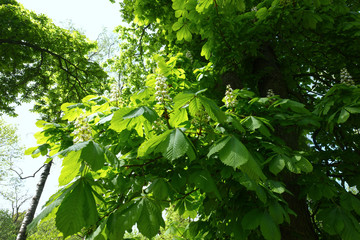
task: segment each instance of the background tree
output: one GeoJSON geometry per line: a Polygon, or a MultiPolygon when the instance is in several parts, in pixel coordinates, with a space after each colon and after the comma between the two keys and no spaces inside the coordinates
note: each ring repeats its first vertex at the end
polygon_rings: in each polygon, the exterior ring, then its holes
{"type": "Polygon", "coordinates": [[[154,238],[165,225],[161,212],[172,204],[182,217],[193,219],[186,227],[188,235],[182,237],[190,239],[360,239],[359,211],[359,125],[360,101],[359,97],[360,7],[358,1],[330,0],[308,1],[262,0],[207,0],[139,1],[125,0],[121,3],[123,18],[131,26],[123,31],[125,54],[112,62],[126,76],[121,80],[128,88],[111,99],[96,95],[87,96],[80,102],[62,104],[63,122],[59,124],[41,121],[37,124],[44,129],[37,136],[40,146],[29,150],[30,155],[50,151],[51,160],[62,159],[63,167],[59,180],[60,190],[50,198],[45,209],[34,221],[33,225],[45,217],[55,217],[56,225],[65,237],[85,230],[88,239],[120,239],[136,225],[140,233],[148,238],[154,238]]]}
{"type": "Polygon", "coordinates": [[[3,240],[11,240],[15,238],[16,237],[17,229],[15,224],[11,216],[11,213],[6,210],[2,209],[0,209],[0,239],[3,240]]]}
{"type": "Polygon", "coordinates": [[[88,54],[96,49],[96,43],[90,41],[83,35],[76,31],[71,31],[55,26],[50,19],[43,15],[38,15],[26,9],[14,0],[2,0],[0,7],[0,20],[2,27],[0,31],[0,48],[1,62],[0,89],[2,93],[0,100],[0,110],[10,114],[14,114],[14,104],[34,100],[38,101],[34,108],[43,118],[58,117],[57,111],[62,103],[72,101],[78,101],[88,94],[105,91],[107,75],[97,63],[90,60],[88,54]]]}
{"type": "Polygon", "coordinates": [[[23,204],[29,199],[26,192],[24,194],[23,184],[16,174],[11,170],[15,168],[18,159],[19,160],[22,158],[24,149],[20,145],[16,126],[7,123],[0,117],[0,196],[3,201],[1,202],[10,201],[9,205],[11,206],[11,212],[8,211],[4,204],[0,210],[1,228],[0,239],[14,239],[19,228],[24,215],[22,211],[23,204]]]}

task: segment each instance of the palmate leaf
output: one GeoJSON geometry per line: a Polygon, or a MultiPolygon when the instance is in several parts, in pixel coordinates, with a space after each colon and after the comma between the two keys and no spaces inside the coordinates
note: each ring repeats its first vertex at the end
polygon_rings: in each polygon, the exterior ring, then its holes
{"type": "Polygon", "coordinates": [[[195,94],[191,92],[182,92],[180,93],[174,97],[174,109],[177,109],[185,107],[195,96],[195,94]]]}
{"type": "Polygon", "coordinates": [[[77,175],[79,172],[79,168],[80,170],[81,163],[79,160],[81,152],[82,151],[76,151],[78,152],[73,151],[75,152],[70,152],[63,160],[61,173],[59,177],[59,186],[62,186],[67,184],[73,180],[77,175]]]}
{"type": "Polygon", "coordinates": [[[190,160],[196,159],[196,153],[192,144],[186,136],[180,129],[176,128],[177,129],[169,130],[158,136],[152,138],[141,144],[138,150],[138,157],[142,157],[147,155],[153,152],[161,152],[164,157],[172,161],[181,157],[186,154],[190,160]]]}
{"type": "Polygon", "coordinates": [[[210,117],[215,121],[219,122],[220,123],[224,123],[226,118],[225,113],[218,107],[214,101],[205,97],[201,96],[199,96],[200,101],[203,106],[204,106],[205,110],[210,117]]]}
{"type": "Polygon", "coordinates": [[[194,183],[197,187],[206,192],[213,192],[219,200],[222,200],[222,198],[216,186],[214,181],[209,172],[210,171],[204,170],[200,170],[193,172],[190,177],[190,181],[194,183]]]}
{"type": "Polygon", "coordinates": [[[253,230],[257,228],[260,225],[263,213],[263,212],[256,208],[255,208],[244,215],[244,216],[241,223],[243,228],[247,230],[253,230]]]}
{"type": "Polygon", "coordinates": [[[188,109],[189,109],[189,112],[191,116],[196,117],[199,113],[203,112],[203,105],[201,103],[200,99],[197,97],[196,97],[190,101],[188,109]]]}
{"type": "Polygon", "coordinates": [[[161,179],[157,179],[154,181],[152,183],[149,187],[148,190],[152,192],[155,199],[164,200],[165,200],[168,198],[169,192],[168,194],[169,190],[168,184],[164,179],[160,178],[161,179]]]}
{"type": "Polygon", "coordinates": [[[159,232],[160,226],[164,227],[165,223],[162,217],[162,211],[159,205],[153,201],[147,198],[142,198],[140,202],[139,203],[139,208],[141,208],[141,214],[137,222],[137,226],[139,230],[142,234],[150,239],[155,236],[159,232]]]}
{"type": "Polygon", "coordinates": [[[41,220],[48,216],[50,213],[60,205],[62,201],[65,197],[76,185],[77,184],[73,184],[71,185],[66,187],[60,190],[52,196],[46,205],[47,205],[32,221],[27,227],[27,231],[31,231],[40,221],[41,220]]]}
{"type": "Polygon", "coordinates": [[[219,156],[221,161],[226,165],[230,166],[234,168],[238,168],[242,165],[246,163],[250,158],[250,154],[246,148],[236,137],[232,136],[228,136],[224,138],[213,144],[208,154],[208,157],[213,154],[217,152],[219,152],[219,156]]]}
{"type": "Polygon", "coordinates": [[[239,167],[241,171],[247,174],[248,176],[248,177],[257,182],[261,179],[262,180],[266,180],[266,176],[264,175],[260,166],[256,160],[254,159],[253,155],[250,154],[249,156],[249,160],[244,164],[239,167]]]}
{"type": "Polygon", "coordinates": [[[196,158],[196,154],[194,148],[192,144],[186,136],[180,129],[176,128],[169,135],[166,140],[160,144],[160,150],[163,154],[163,156],[172,161],[181,157],[186,154],[187,154],[190,160],[194,160],[196,158]]]}
{"type": "Polygon", "coordinates": [[[123,205],[117,210],[109,216],[106,227],[109,239],[121,239],[126,231],[131,231],[132,227],[136,224],[141,234],[142,234],[150,239],[156,235],[159,232],[160,226],[164,227],[165,225],[164,221],[162,217],[162,209],[156,202],[145,197],[134,199],[127,203],[123,205]]]}
{"type": "Polygon", "coordinates": [[[266,212],[262,216],[260,224],[260,229],[262,234],[266,240],[280,240],[281,238],[281,236],[280,231],[278,226],[274,221],[270,215],[266,212]]]}
{"type": "Polygon", "coordinates": [[[158,117],[157,113],[153,110],[146,106],[142,106],[140,107],[135,109],[126,114],[122,117],[123,119],[136,118],[134,117],[144,116],[145,118],[146,119],[151,122],[154,122],[158,117]]]}
{"type": "Polygon", "coordinates": [[[98,219],[98,215],[95,200],[93,196],[91,187],[84,179],[80,179],[73,183],[75,186],[73,190],[69,193],[66,196],[62,202],[56,214],[56,227],[63,233],[65,238],[70,235],[74,234],[80,231],[83,227],[87,227],[93,224],[95,224],[98,219]]]}
{"type": "MultiPolygon", "coordinates": [[[[108,158],[105,156],[111,156],[108,154],[106,154],[104,149],[97,143],[91,140],[89,141],[81,142],[73,145],[70,147],[62,151],[54,156],[64,156],[63,163],[63,168],[60,175],[59,180],[59,185],[64,185],[72,181],[74,177],[76,177],[82,161],[85,161],[90,167],[93,171],[97,171],[103,167],[105,162],[108,158]]],[[[114,160],[113,157],[110,162],[114,160]]]]}
{"type": "Polygon", "coordinates": [[[138,149],[137,155],[139,156],[137,157],[143,157],[155,151],[155,152],[159,152],[156,150],[159,144],[166,140],[167,136],[172,132],[172,130],[168,130],[160,135],[153,137],[146,141],[142,143],[138,149]]]}
{"type": "Polygon", "coordinates": [[[276,155],[271,161],[269,165],[269,171],[276,175],[283,170],[285,166],[286,160],[288,157],[286,155],[278,154],[280,155],[276,155]]]}
{"type": "Polygon", "coordinates": [[[140,199],[136,199],[129,202],[125,204],[116,211],[110,215],[108,220],[107,223],[107,228],[109,239],[122,239],[122,237],[127,230],[131,230],[132,226],[135,225],[139,218],[142,211],[142,208],[140,208],[139,203],[140,199]]]}
{"type": "Polygon", "coordinates": [[[142,106],[135,109],[131,108],[124,108],[119,110],[115,112],[111,121],[110,128],[120,133],[121,132],[126,129],[130,130],[135,129],[139,135],[139,136],[143,137],[143,128],[148,129],[148,125],[149,125],[158,118],[157,113],[151,109],[145,106],[142,106]]]}
{"type": "Polygon", "coordinates": [[[188,117],[186,109],[182,108],[181,108],[173,111],[170,115],[170,117],[169,122],[170,126],[175,128],[182,124],[183,123],[187,121],[188,121],[188,117]]]}
{"type": "Polygon", "coordinates": [[[249,116],[240,121],[245,127],[252,131],[254,131],[257,129],[259,130],[261,134],[268,137],[271,135],[268,129],[265,124],[258,118],[253,116],[249,116]]]}
{"type": "Polygon", "coordinates": [[[196,11],[198,11],[200,13],[205,12],[203,11],[210,7],[210,5],[212,5],[214,3],[213,0],[200,0],[197,6],[196,7],[196,11]]]}

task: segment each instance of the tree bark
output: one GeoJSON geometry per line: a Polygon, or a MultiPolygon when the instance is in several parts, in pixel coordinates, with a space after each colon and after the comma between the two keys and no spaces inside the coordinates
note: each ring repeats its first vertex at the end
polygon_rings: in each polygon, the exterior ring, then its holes
{"type": "MultiPolygon", "coordinates": [[[[296,213],[296,216],[290,215],[290,224],[284,224],[280,226],[280,228],[282,239],[291,240],[300,240],[304,239],[309,240],[317,240],[318,238],[313,225],[306,200],[306,196],[301,196],[301,187],[299,184],[299,176],[293,173],[283,171],[279,176],[279,180],[283,182],[291,193],[284,193],[282,198],[287,202],[289,207],[296,213]]],[[[261,46],[260,53],[262,55],[255,59],[253,66],[253,72],[257,74],[261,74],[257,87],[261,96],[266,97],[269,92],[273,92],[283,98],[290,98],[287,84],[285,80],[273,49],[269,43],[265,43],[261,46]]],[[[299,150],[299,145],[300,129],[296,126],[274,126],[276,134],[283,139],[287,146],[294,150],[299,150]]]]}
{"type": "Polygon", "coordinates": [[[17,240],[26,240],[27,236],[26,234],[27,226],[30,224],[34,217],[38,204],[44,188],[47,179],[51,169],[52,161],[49,162],[49,163],[45,165],[44,169],[41,175],[39,183],[38,182],[37,187],[35,195],[32,199],[32,201],[29,209],[26,214],[22,223],[16,239],[17,240]]]}

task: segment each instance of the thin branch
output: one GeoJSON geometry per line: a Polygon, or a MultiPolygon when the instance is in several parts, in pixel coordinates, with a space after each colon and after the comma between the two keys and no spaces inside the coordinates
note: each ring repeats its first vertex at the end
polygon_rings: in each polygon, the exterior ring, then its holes
{"type": "Polygon", "coordinates": [[[33,177],[37,176],[35,175],[47,164],[43,164],[37,171],[35,171],[33,175],[25,176],[27,177],[22,177],[20,173],[19,173],[14,169],[10,168],[10,170],[14,171],[19,177],[21,180],[33,177]]]}

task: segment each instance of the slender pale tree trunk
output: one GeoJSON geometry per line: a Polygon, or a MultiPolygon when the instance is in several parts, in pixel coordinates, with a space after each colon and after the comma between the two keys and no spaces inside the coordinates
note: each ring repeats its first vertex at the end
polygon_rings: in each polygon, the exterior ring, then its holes
{"type": "Polygon", "coordinates": [[[28,225],[30,224],[34,217],[38,204],[44,188],[47,179],[51,169],[52,161],[47,164],[46,164],[40,178],[39,184],[38,182],[37,187],[35,195],[32,199],[32,201],[29,209],[26,214],[22,223],[16,239],[17,240],[26,240],[26,230],[28,225]]]}

